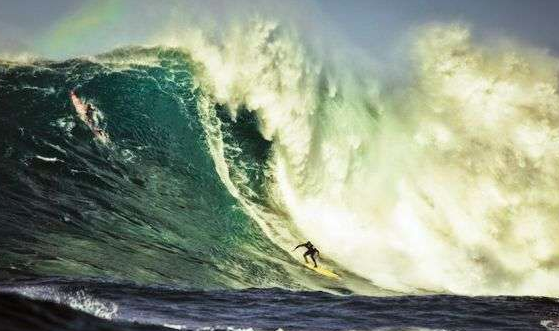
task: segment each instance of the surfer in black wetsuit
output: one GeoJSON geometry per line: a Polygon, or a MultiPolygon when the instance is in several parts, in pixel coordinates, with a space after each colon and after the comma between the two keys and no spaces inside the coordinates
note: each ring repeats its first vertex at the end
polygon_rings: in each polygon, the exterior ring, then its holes
{"type": "Polygon", "coordinates": [[[316,264],[315,255],[320,258],[319,250],[315,248],[311,242],[307,241],[306,243],[303,243],[296,246],[293,251],[301,247],[305,247],[307,250],[303,255],[304,258],[306,263],[308,263],[307,256],[310,256],[314,264],[315,269],[317,266],[317,262],[316,264]]]}
{"type": "Polygon", "coordinates": [[[95,121],[94,116],[94,114],[96,110],[89,102],[86,106],[86,120],[88,125],[91,129],[96,137],[102,139],[107,140],[108,136],[105,131],[102,130],[95,121]]]}
{"type": "Polygon", "coordinates": [[[90,103],[85,103],[80,99],[76,93],[75,89],[70,90],[70,97],[73,104],[79,117],[92,131],[96,138],[100,139],[104,143],[109,142],[109,137],[107,133],[101,128],[97,122],[96,117],[99,111],[90,103]]]}

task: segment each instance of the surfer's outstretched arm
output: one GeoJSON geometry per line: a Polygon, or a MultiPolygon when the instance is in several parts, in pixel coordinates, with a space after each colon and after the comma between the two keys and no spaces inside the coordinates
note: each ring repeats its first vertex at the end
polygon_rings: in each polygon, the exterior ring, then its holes
{"type": "Polygon", "coordinates": [[[294,251],[299,248],[302,247],[304,247],[305,244],[300,244],[296,246],[293,250],[294,251]]]}

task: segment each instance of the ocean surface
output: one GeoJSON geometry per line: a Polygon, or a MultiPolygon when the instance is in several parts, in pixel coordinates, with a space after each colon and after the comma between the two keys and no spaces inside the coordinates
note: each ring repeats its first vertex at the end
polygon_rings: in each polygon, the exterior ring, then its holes
{"type": "MultiPolygon", "coordinates": [[[[412,124],[383,123],[377,90],[357,91],[369,83],[358,79],[335,90],[331,74],[292,55],[294,62],[283,63],[288,51],[299,52],[274,27],[263,26],[258,31],[269,44],[258,45],[263,57],[249,56],[243,71],[198,60],[211,59],[212,47],[204,52],[171,47],[126,47],[92,57],[56,61],[36,59],[0,61],[0,330],[510,330],[556,330],[559,319],[555,263],[552,247],[536,246],[515,223],[515,213],[525,207],[520,202],[506,214],[504,203],[493,195],[492,177],[484,177],[482,209],[493,215],[491,232],[484,226],[466,228],[466,218],[480,215],[460,214],[455,206],[456,225],[446,228],[440,217],[451,204],[443,197],[460,197],[469,209],[469,196],[443,190],[446,180],[430,174],[449,174],[444,162],[464,158],[475,150],[501,155],[493,144],[463,139],[458,152],[450,150],[443,138],[420,131],[415,137],[423,144],[443,144],[430,151],[398,149],[410,142],[396,134],[412,124]],[[291,252],[291,247],[310,238],[322,252],[321,264],[341,275],[341,280],[328,279],[304,267],[301,252],[291,252]],[[88,125],[80,120],[70,98],[70,91],[95,108],[96,125],[108,134],[108,141],[98,140],[88,125]],[[419,172],[384,155],[393,153],[421,161],[430,156],[432,171],[419,172]],[[415,206],[419,210],[416,222],[401,223],[415,206]],[[394,221],[384,224],[377,221],[393,207],[394,221]],[[372,187],[382,187],[382,198],[367,193],[372,187]],[[314,90],[290,98],[291,92],[316,86],[314,90]],[[395,181],[387,172],[400,174],[410,182],[395,181]],[[387,138],[366,142],[374,134],[383,133],[387,138]],[[378,213],[362,222],[357,219],[371,212],[378,213]],[[339,114],[339,108],[362,110],[339,114]],[[397,195],[401,203],[386,202],[397,195]],[[488,204],[498,200],[498,210],[488,204]],[[399,183],[388,190],[385,183],[399,183]],[[272,85],[279,95],[269,94],[272,85]]],[[[460,180],[475,188],[478,173],[471,169],[453,172],[460,180]]],[[[522,183],[514,178],[502,185],[522,198],[522,183]]],[[[533,175],[530,185],[551,188],[555,184],[533,175]]],[[[509,168],[517,154],[507,152],[500,166],[509,168]]],[[[241,57],[230,48],[222,59],[241,57]]],[[[537,209],[542,200],[534,199],[529,205],[537,209]]],[[[524,167],[536,167],[526,156],[524,167]]],[[[502,171],[488,171],[500,178],[502,171]]]]}
{"type": "Polygon", "coordinates": [[[480,330],[556,330],[558,313],[556,301],[547,298],[489,297],[470,297],[446,295],[376,297],[353,295],[335,295],[318,291],[291,291],[277,288],[232,290],[190,290],[182,287],[166,286],[146,286],[89,280],[72,280],[51,278],[1,285],[0,305],[3,330],[242,330],[480,330]]]}

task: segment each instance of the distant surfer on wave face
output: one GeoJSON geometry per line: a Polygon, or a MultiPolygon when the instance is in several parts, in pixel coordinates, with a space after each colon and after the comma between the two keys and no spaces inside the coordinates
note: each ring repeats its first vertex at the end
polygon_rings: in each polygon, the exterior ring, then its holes
{"type": "Polygon", "coordinates": [[[79,117],[92,131],[95,137],[105,143],[110,139],[107,133],[99,127],[99,125],[96,121],[95,117],[96,117],[97,110],[92,104],[83,102],[76,93],[75,89],[70,90],[70,98],[74,106],[79,117]]]}
{"type": "Polygon", "coordinates": [[[319,250],[315,248],[311,242],[307,241],[306,243],[303,243],[296,246],[293,251],[301,247],[305,247],[307,250],[303,255],[304,259],[307,264],[308,262],[307,256],[310,256],[314,264],[315,269],[317,266],[317,262],[316,264],[315,255],[320,258],[319,250]]]}

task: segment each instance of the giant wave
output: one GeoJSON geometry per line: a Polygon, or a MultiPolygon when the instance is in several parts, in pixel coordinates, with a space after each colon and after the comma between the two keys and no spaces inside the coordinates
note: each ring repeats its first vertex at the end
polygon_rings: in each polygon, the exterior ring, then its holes
{"type": "Polygon", "coordinates": [[[473,41],[467,29],[456,25],[423,28],[410,47],[412,78],[393,92],[371,71],[356,70],[349,59],[326,55],[314,48],[292,27],[259,18],[236,25],[219,38],[194,28],[160,41],[161,46],[124,48],[91,58],[63,61],[2,62],[0,71],[1,153],[2,235],[10,239],[0,243],[2,273],[108,277],[150,283],[178,283],[201,288],[240,288],[254,286],[321,289],[381,294],[438,292],[468,294],[559,295],[556,233],[557,189],[557,135],[559,103],[557,92],[557,59],[538,51],[509,43],[491,50],[473,41]],[[320,279],[302,269],[289,249],[306,237],[316,243],[327,258],[326,263],[340,269],[347,281],[337,285],[320,279]],[[112,144],[98,144],[76,119],[67,92],[73,88],[102,111],[112,144]]]}

